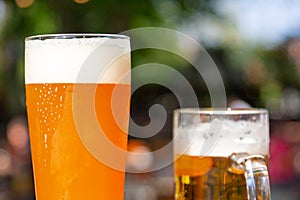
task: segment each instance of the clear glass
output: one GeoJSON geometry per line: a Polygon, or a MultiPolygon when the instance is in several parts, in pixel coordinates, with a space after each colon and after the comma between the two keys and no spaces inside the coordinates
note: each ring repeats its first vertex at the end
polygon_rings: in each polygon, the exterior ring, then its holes
{"type": "Polygon", "coordinates": [[[263,109],[211,109],[180,109],[174,111],[173,131],[174,143],[174,156],[175,160],[174,164],[175,182],[175,198],[181,200],[220,200],[264,199],[265,200],[270,199],[270,187],[267,166],[269,155],[269,125],[268,112],[263,109]]]}
{"type": "Polygon", "coordinates": [[[35,184],[36,200],[52,200],[56,199],[73,200],[123,199],[125,170],[125,151],[127,147],[127,137],[130,97],[130,45],[128,36],[100,34],[57,34],[53,35],[42,35],[25,38],[25,75],[26,101],[35,184]],[[106,160],[107,156],[112,160],[106,160]]]}

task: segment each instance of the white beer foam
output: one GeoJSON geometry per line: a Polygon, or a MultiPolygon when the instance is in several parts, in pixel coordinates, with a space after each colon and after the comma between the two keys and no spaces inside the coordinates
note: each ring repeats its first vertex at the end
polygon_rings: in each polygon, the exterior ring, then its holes
{"type": "Polygon", "coordinates": [[[265,155],[269,155],[269,133],[268,126],[253,122],[242,121],[220,120],[216,119],[211,122],[202,123],[197,126],[193,125],[190,126],[180,127],[175,131],[175,153],[180,154],[185,154],[195,156],[212,156],[227,157],[234,153],[244,153],[265,155]]]}
{"type": "Polygon", "coordinates": [[[46,39],[42,40],[34,39],[25,41],[25,84],[36,83],[121,83],[130,84],[130,48],[129,39],[124,39],[99,37],[97,38],[92,38],[60,39],[46,39]]]}

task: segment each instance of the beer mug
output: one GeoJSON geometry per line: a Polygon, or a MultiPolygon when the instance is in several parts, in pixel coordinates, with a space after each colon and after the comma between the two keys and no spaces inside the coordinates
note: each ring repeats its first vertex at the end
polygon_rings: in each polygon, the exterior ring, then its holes
{"type": "Polygon", "coordinates": [[[261,199],[266,200],[270,199],[270,187],[267,167],[269,155],[269,125],[268,112],[263,109],[179,109],[174,111],[173,128],[174,152],[175,199],[180,200],[241,200],[245,199],[256,200],[261,199]]]}
{"type": "Polygon", "coordinates": [[[127,133],[129,117],[130,81],[130,75],[126,76],[130,70],[130,45],[128,36],[118,35],[96,34],[54,34],[52,35],[39,35],[26,38],[25,43],[25,75],[26,101],[35,185],[36,199],[41,200],[50,200],[59,199],[70,200],[123,199],[124,195],[125,163],[127,157],[119,152],[126,152],[127,146],[127,133]],[[113,148],[121,150],[115,152],[113,148]],[[113,162],[119,166],[113,166],[113,162]]]}

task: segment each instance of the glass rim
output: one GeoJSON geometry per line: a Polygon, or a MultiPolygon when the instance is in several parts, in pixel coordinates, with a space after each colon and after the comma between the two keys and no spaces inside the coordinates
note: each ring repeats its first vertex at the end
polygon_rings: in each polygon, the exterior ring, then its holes
{"type": "Polygon", "coordinates": [[[25,38],[25,41],[39,40],[56,39],[76,39],[76,38],[80,39],[99,38],[119,39],[125,39],[129,40],[130,38],[129,36],[120,34],[113,34],[95,33],[59,33],[57,34],[42,34],[29,36],[25,38]]]}
{"type": "Polygon", "coordinates": [[[191,115],[196,114],[200,114],[219,115],[242,115],[261,114],[268,114],[268,113],[267,109],[261,108],[181,108],[173,110],[173,113],[182,114],[191,114],[191,115]]]}

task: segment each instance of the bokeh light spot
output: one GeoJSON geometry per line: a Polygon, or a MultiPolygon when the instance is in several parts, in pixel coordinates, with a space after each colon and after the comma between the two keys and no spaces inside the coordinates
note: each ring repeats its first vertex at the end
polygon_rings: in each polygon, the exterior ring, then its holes
{"type": "Polygon", "coordinates": [[[5,149],[1,148],[0,149],[0,176],[5,174],[8,173],[11,167],[11,157],[9,153],[5,149]]]}
{"type": "Polygon", "coordinates": [[[16,3],[18,7],[23,8],[27,8],[31,6],[34,2],[34,0],[15,0],[16,3]]]}
{"type": "Polygon", "coordinates": [[[20,117],[15,117],[17,118],[13,118],[8,125],[7,130],[7,136],[9,144],[13,147],[18,150],[23,150],[27,148],[28,147],[29,137],[26,125],[24,119],[20,117]]]}
{"type": "Polygon", "coordinates": [[[76,3],[81,4],[87,3],[89,0],[74,0],[76,3]]]}
{"type": "Polygon", "coordinates": [[[147,153],[151,152],[151,149],[147,146],[148,145],[140,140],[130,140],[128,144],[128,149],[131,153],[132,152],[137,154],[129,154],[127,157],[127,168],[133,168],[138,171],[145,171],[149,169],[152,166],[154,157],[150,154],[145,155],[147,156],[142,156],[138,154],[141,153],[147,153]]]}

